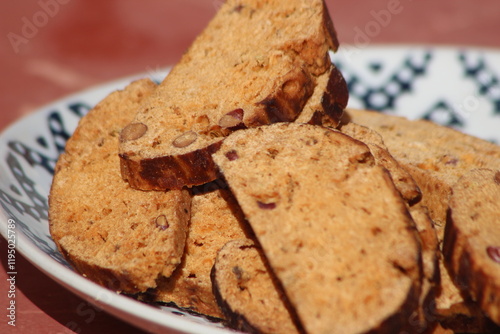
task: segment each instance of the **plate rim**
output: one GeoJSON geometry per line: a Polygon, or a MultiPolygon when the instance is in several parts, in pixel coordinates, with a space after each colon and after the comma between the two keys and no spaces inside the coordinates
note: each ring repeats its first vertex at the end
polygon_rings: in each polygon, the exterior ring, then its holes
{"type": "MultiPolygon", "coordinates": [[[[194,334],[200,333],[215,334],[233,333],[235,332],[227,328],[210,327],[173,314],[126,296],[114,292],[91,281],[80,274],[64,266],[51,258],[30,241],[24,233],[20,232],[16,237],[16,252],[19,251],[31,264],[60,285],[96,307],[116,316],[123,321],[143,329],[150,331],[152,327],[156,330],[170,329],[185,333],[194,334]],[[39,264],[40,259],[43,262],[51,261],[52,272],[39,264]],[[131,312],[132,309],[142,311],[142,316],[138,317],[136,313],[131,312]],[[132,315],[134,319],[128,318],[124,318],[122,314],[132,315]],[[143,325],[144,321],[148,321],[148,326],[143,325]],[[75,281],[80,288],[75,287],[75,281]]],[[[5,226],[2,224],[0,233],[5,237],[5,226]]],[[[4,218],[4,212],[0,209],[0,218],[4,218]]]]}

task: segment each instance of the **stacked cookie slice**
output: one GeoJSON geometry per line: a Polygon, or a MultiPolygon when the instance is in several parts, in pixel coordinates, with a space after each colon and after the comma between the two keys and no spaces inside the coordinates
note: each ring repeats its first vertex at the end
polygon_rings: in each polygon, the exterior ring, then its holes
{"type": "Polygon", "coordinates": [[[331,19],[322,0],[305,1],[295,0],[238,1],[231,0],[225,2],[208,26],[198,37],[170,74],[159,86],[155,93],[142,104],[133,120],[123,130],[120,137],[120,154],[123,178],[133,187],[143,190],[179,189],[186,186],[200,185],[215,180],[218,176],[211,156],[220,146],[224,137],[237,129],[295,120],[313,95],[316,101],[309,101],[310,105],[318,108],[332,123],[337,124],[347,103],[347,90],[341,74],[331,63],[328,52],[337,50],[338,43],[331,19]]]}
{"type": "Polygon", "coordinates": [[[58,247],[75,269],[98,284],[143,300],[165,303],[223,321],[230,327],[246,332],[269,333],[292,333],[445,332],[444,328],[486,331],[498,324],[497,273],[499,241],[494,226],[498,219],[499,147],[448,129],[365,111],[345,110],[348,94],[342,75],[329,60],[329,52],[337,50],[338,42],[323,0],[228,0],[161,84],[157,85],[144,78],[108,96],[82,119],[58,162],[50,195],[50,231],[58,247]],[[438,138],[456,142],[445,148],[430,144],[438,138]],[[475,311],[463,314],[453,308],[458,304],[475,311]],[[442,302],[453,299],[446,291],[455,291],[459,302],[442,302]],[[475,153],[465,153],[458,142],[475,153]],[[484,225],[487,237],[477,231],[484,225]],[[484,168],[467,176],[470,170],[484,168]],[[465,275],[470,268],[476,275],[465,275]]]}
{"type": "Polygon", "coordinates": [[[136,192],[123,181],[118,167],[119,161],[117,153],[118,138],[121,130],[129,121],[142,101],[154,91],[156,85],[147,79],[131,83],[126,89],[112,93],[84,117],[66,146],[65,153],[61,155],[57,163],[49,200],[50,232],[61,252],[79,272],[96,282],[117,291],[136,293],[155,286],[158,276],[170,276],[181,261],[190,217],[191,199],[188,190],[178,190],[166,192],[136,192]]]}
{"type": "MultiPolygon", "coordinates": [[[[452,222],[461,222],[476,232],[484,231],[474,240],[483,242],[482,250],[476,250],[475,254],[485,253],[480,257],[488,254],[488,247],[496,247],[500,239],[491,227],[499,223],[500,209],[495,193],[495,175],[500,169],[500,146],[424,120],[411,121],[402,117],[390,116],[375,112],[359,110],[348,110],[344,115],[344,123],[354,123],[368,126],[382,136],[385,146],[399,163],[412,177],[422,191],[421,201],[414,206],[426,209],[432,222],[438,241],[439,249],[438,253],[439,283],[433,303],[434,307],[427,312],[429,318],[438,320],[446,326],[458,332],[495,332],[499,330],[490,320],[498,324],[500,320],[493,309],[499,307],[492,297],[490,305],[481,299],[482,293],[477,291],[478,286],[490,289],[480,280],[480,274],[475,274],[467,264],[473,265],[477,261],[484,262],[478,258],[469,258],[457,263],[458,253],[465,251],[455,243],[453,236],[460,225],[452,222]],[[482,183],[486,193],[476,195],[471,189],[466,196],[457,194],[472,179],[476,179],[476,183],[482,183]],[[470,205],[477,205],[488,202],[481,214],[483,220],[472,219],[473,214],[458,215],[459,211],[469,210],[470,205]],[[485,178],[482,182],[479,175],[485,178]]],[[[490,276],[490,283],[499,281],[499,277],[494,278],[490,276]]]]}
{"type": "Polygon", "coordinates": [[[421,254],[417,232],[403,200],[385,169],[377,165],[367,145],[343,134],[323,127],[306,124],[280,123],[265,127],[235,133],[226,139],[214,158],[240,205],[272,269],[308,333],[364,333],[374,329],[389,330],[408,326],[407,320],[417,307],[421,289],[421,254]]]}
{"type": "Polygon", "coordinates": [[[98,283],[114,290],[129,294],[144,293],[156,300],[172,302],[181,307],[216,317],[222,316],[211,291],[210,271],[217,252],[228,240],[248,237],[230,199],[231,194],[221,189],[207,191],[206,183],[219,180],[219,172],[211,157],[227,135],[236,130],[284,121],[294,121],[302,111],[318,113],[332,125],[337,125],[347,102],[347,88],[340,71],[330,62],[329,53],[339,47],[331,19],[323,1],[244,0],[240,1],[228,0],[161,84],[157,85],[146,79],[138,81],[106,98],[82,119],[57,165],[50,196],[50,231],[60,250],[79,272],[98,283]]]}

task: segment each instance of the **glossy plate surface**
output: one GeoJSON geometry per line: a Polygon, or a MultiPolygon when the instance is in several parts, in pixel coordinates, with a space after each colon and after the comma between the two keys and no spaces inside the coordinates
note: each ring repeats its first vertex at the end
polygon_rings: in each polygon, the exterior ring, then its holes
{"type": "MultiPolygon", "coordinates": [[[[7,128],[0,136],[0,231],[6,239],[14,223],[16,235],[16,249],[36,266],[59,283],[91,303],[127,321],[148,331],[157,332],[168,328],[188,333],[221,333],[228,332],[219,324],[167,307],[154,307],[114,293],[95,284],[74,272],[58,251],[49,234],[47,217],[48,207],[48,196],[55,164],[67,141],[80,119],[96,104],[112,91],[125,87],[131,81],[148,75],[140,74],[133,77],[122,79],[69,96],[36,111],[7,128]]],[[[346,46],[333,56],[334,61],[344,74],[350,90],[349,107],[379,110],[413,119],[422,118],[446,125],[493,142],[500,143],[500,51],[483,49],[459,49],[451,47],[387,46],[360,48],[346,46]]],[[[166,74],[167,70],[152,79],[159,81],[166,74]]]]}

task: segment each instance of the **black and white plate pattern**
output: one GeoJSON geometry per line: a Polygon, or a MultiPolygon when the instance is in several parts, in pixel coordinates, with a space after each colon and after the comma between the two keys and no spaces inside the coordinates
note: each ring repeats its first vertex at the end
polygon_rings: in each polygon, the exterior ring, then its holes
{"type": "Polygon", "coordinates": [[[424,118],[500,144],[500,52],[495,50],[421,47],[414,46],[359,48],[346,46],[333,56],[334,61],[343,73],[350,91],[349,107],[371,109],[405,116],[412,119],[424,118]]]}
{"type": "MultiPolygon", "coordinates": [[[[51,104],[23,118],[5,130],[0,137],[0,232],[7,238],[9,222],[14,222],[16,235],[16,249],[36,266],[67,288],[99,307],[148,331],[158,331],[167,327],[189,333],[226,333],[220,324],[168,307],[157,308],[111,292],[91,282],[74,272],[58,251],[50,236],[48,226],[48,196],[55,164],[67,141],[80,119],[97,103],[112,91],[125,87],[131,80],[149,75],[144,74],[109,83],[65,98],[51,104]]],[[[411,119],[424,118],[500,144],[500,51],[494,50],[442,47],[402,46],[383,46],[360,48],[347,46],[331,57],[343,73],[350,90],[349,107],[371,109],[407,117],[411,119]]],[[[155,80],[161,79],[168,71],[155,74],[155,80]]]]}

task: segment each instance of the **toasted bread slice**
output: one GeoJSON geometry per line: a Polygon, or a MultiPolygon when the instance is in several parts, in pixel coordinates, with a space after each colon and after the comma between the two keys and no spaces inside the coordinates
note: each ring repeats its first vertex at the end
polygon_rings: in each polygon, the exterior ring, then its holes
{"type": "Polygon", "coordinates": [[[396,189],[386,170],[376,165],[368,147],[363,143],[337,131],[307,124],[280,123],[263,127],[237,131],[227,138],[219,151],[214,154],[214,159],[227,181],[254,232],[275,275],[281,283],[303,326],[308,333],[364,333],[372,330],[403,329],[410,325],[408,319],[418,306],[421,289],[422,262],[418,235],[405,203],[396,189]]]}
{"type": "Polygon", "coordinates": [[[255,333],[293,334],[299,332],[286,304],[285,297],[280,293],[281,289],[277,286],[269,271],[262,253],[251,239],[241,239],[229,242],[219,251],[212,272],[212,280],[216,296],[229,324],[232,328],[246,332],[255,333]]]}
{"type": "Polygon", "coordinates": [[[468,293],[488,315],[490,319],[500,325],[500,231],[499,227],[500,221],[500,170],[476,169],[467,173],[454,185],[450,201],[449,219],[445,231],[443,250],[446,264],[450,271],[451,276],[457,286],[468,293]]]}
{"type": "Polygon", "coordinates": [[[190,212],[190,195],[185,189],[166,192],[142,192],[130,188],[120,176],[118,152],[118,137],[121,130],[133,118],[138,107],[157,87],[150,80],[144,79],[131,84],[123,90],[112,93],[82,118],[72,137],[68,140],[65,151],[58,160],[49,199],[49,218],[51,235],[61,252],[78,271],[90,279],[113,290],[129,293],[141,292],[155,287],[158,277],[170,276],[180,262],[183,253],[190,212]]]}
{"type": "MultiPolygon", "coordinates": [[[[243,127],[252,127],[277,122],[295,120],[313,93],[318,77],[331,70],[330,50],[337,50],[338,44],[333,25],[323,0],[302,1],[298,0],[228,0],[221,6],[220,10],[155,92],[138,110],[136,117],[121,133],[120,155],[123,178],[135,188],[146,190],[178,189],[183,187],[203,184],[217,179],[217,171],[210,154],[218,149],[224,137],[236,129],[243,127]]],[[[340,89],[332,88],[332,94],[338,91],[348,94],[343,80],[333,80],[336,84],[344,86],[340,89]]],[[[345,95],[337,101],[347,101],[345,95]]],[[[340,117],[339,113],[332,112],[335,118],[340,117]]]]}

